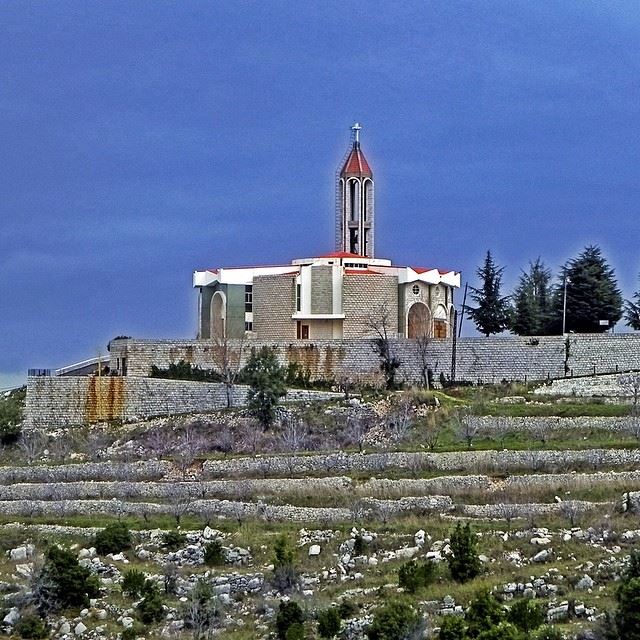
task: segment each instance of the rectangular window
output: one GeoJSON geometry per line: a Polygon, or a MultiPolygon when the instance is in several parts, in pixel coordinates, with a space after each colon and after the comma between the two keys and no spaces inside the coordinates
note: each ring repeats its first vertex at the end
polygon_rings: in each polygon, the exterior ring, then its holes
{"type": "Polygon", "coordinates": [[[253,323],[249,321],[245,321],[245,331],[248,332],[252,332],[253,330],[253,323]]]}
{"type": "Polygon", "coordinates": [[[297,321],[297,332],[296,330],[297,339],[301,339],[305,340],[309,339],[309,325],[304,324],[300,321],[297,321]]]}
{"type": "Polygon", "coordinates": [[[301,284],[296,284],[296,311],[301,311],[301,284]]]}
{"type": "Polygon", "coordinates": [[[245,312],[251,313],[253,310],[253,300],[252,285],[245,285],[245,312]]]}

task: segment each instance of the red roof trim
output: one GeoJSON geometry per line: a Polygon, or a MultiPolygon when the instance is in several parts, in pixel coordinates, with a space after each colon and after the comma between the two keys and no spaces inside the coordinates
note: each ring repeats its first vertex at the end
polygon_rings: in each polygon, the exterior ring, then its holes
{"type": "Polygon", "coordinates": [[[321,258],[335,258],[339,259],[348,258],[354,258],[361,259],[366,257],[358,254],[346,252],[335,252],[319,256],[321,258]]]}
{"type": "Polygon", "coordinates": [[[346,276],[347,275],[385,275],[378,272],[368,269],[350,269],[346,268],[344,272],[346,276]]]}

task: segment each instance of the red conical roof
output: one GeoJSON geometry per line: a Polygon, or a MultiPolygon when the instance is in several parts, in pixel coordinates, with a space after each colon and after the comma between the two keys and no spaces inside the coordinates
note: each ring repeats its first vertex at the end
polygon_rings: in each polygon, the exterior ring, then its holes
{"type": "Polygon", "coordinates": [[[359,142],[355,142],[350,152],[343,167],[340,175],[343,176],[372,177],[372,172],[365,157],[360,148],[359,142]]]}

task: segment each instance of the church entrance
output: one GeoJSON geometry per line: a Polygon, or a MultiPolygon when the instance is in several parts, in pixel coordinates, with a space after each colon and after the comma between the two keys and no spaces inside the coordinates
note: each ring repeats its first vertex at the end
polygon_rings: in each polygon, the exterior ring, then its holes
{"type": "Polygon", "coordinates": [[[417,338],[431,335],[430,328],[430,322],[429,311],[426,305],[420,302],[415,302],[410,308],[408,313],[407,336],[409,338],[417,338]]]}

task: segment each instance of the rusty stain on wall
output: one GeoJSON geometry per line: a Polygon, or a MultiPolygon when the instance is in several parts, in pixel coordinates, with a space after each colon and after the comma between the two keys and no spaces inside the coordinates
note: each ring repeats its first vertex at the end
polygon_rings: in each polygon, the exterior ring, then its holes
{"type": "Polygon", "coordinates": [[[101,421],[108,421],[122,419],[124,414],[125,379],[121,377],[110,376],[102,377],[91,376],[88,380],[88,385],[86,409],[87,423],[93,423],[101,421]]]}

